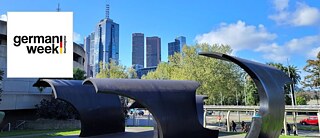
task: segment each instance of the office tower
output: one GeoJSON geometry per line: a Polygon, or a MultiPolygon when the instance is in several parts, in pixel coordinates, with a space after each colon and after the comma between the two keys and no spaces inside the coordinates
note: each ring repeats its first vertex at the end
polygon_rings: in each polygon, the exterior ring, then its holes
{"type": "Polygon", "coordinates": [[[94,32],[91,33],[91,34],[86,37],[85,36],[84,42],[85,58],[85,66],[86,76],[89,77],[93,77],[93,73],[92,71],[93,67],[94,53],[93,55],[94,51],[94,32]]]}
{"type": "Polygon", "coordinates": [[[146,37],[146,47],[147,51],[146,53],[147,63],[147,67],[157,66],[160,63],[161,59],[161,38],[157,37],[158,36],[154,36],[152,37],[146,37]]]}
{"type": "Polygon", "coordinates": [[[134,64],[141,65],[143,68],[144,66],[144,34],[142,33],[133,33],[132,36],[132,65],[136,65],[134,64]]]}
{"type": "Polygon", "coordinates": [[[176,38],[174,42],[172,42],[168,43],[168,56],[170,56],[174,55],[175,52],[181,53],[182,51],[183,46],[186,45],[186,37],[182,36],[180,36],[176,38]]]}
{"type": "Polygon", "coordinates": [[[109,17],[109,6],[107,5],[106,15],[105,19],[102,19],[96,26],[95,32],[94,35],[94,50],[93,55],[94,53],[93,68],[93,76],[97,76],[95,75],[100,72],[100,64],[98,63],[102,62],[103,64],[103,68],[105,68],[108,63],[112,60],[114,60],[118,65],[119,59],[119,24],[118,24],[111,19],[109,17]]]}

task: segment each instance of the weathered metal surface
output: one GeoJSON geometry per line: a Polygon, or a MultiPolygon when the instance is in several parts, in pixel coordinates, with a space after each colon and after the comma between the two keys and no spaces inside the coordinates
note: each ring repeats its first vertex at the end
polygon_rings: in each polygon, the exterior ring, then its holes
{"type": "Polygon", "coordinates": [[[97,93],[115,94],[125,96],[134,99],[148,109],[153,115],[157,123],[157,126],[159,130],[159,138],[213,138],[218,137],[219,131],[215,130],[211,130],[201,127],[203,126],[199,123],[196,103],[195,92],[199,85],[197,82],[191,81],[180,81],[158,80],[146,80],[112,79],[96,79],[95,78],[84,80],[84,84],[91,84],[94,86],[97,93]]]}
{"type": "Polygon", "coordinates": [[[106,94],[97,94],[92,86],[88,85],[84,86],[80,80],[56,80],[44,79],[37,82],[34,86],[51,87],[53,91],[53,96],[57,99],[65,101],[71,104],[78,112],[80,116],[81,126],[81,130],[80,137],[84,137],[91,136],[121,132],[125,132],[125,120],[121,108],[120,98],[116,95],[106,94]]]}
{"type": "Polygon", "coordinates": [[[218,53],[214,53],[202,52],[198,54],[205,56],[224,60],[232,62],[238,65],[242,68],[248,73],[255,83],[257,87],[260,100],[260,105],[259,114],[262,118],[262,123],[252,123],[253,125],[250,130],[246,137],[255,137],[252,131],[256,131],[260,129],[259,136],[261,138],[266,138],[264,137],[273,138],[279,137],[283,125],[282,125],[284,117],[285,106],[284,97],[284,84],[292,82],[290,78],[283,72],[273,67],[263,64],[236,57],[231,56],[224,54],[218,53]]]}

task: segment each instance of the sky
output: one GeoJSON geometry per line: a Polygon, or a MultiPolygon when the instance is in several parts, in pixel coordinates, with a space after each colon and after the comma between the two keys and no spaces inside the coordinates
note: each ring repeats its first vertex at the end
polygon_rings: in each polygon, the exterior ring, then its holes
{"type": "Polygon", "coordinates": [[[320,49],[320,2],[317,0],[258,0],[196,0],[163,0],[159,1],[141,0],[82,0],[0,0],[0,20],[6,20],[6,13],[17,11],[55,11],[59,2],[61,11],[72,11],[74,14],[74,41],[78,43],[83,43],[83,38],[91,33],[99,21],[105,17],[105,9],[107,1],[110,5],[110,18],[120,25],[120,43],[120,63],[130,67],[132,60],[132,33],[144,33],[145,37],[150,36],[159,36],[161,39],[161,53],[162,61],[167,61],[168,49],[168,43],[173,41],[178,36],[186,36],[188,45],[195,45],[196,43],[223,44],[227,44],[231,46],[233,50],[233,55],[255,61],[264,63],[269,62],[274,62],[293,65],[298,67],[304,77],[305,73],[301,70],[306,64],[306,60],[315,58],[320,49]]]}

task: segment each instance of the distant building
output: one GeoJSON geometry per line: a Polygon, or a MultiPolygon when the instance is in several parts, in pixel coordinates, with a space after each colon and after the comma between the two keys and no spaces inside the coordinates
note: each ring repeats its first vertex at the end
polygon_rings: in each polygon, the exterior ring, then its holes
{"type": "Polygon", "coordinates": [[[95,75],[100,72],[100,64],[101,60],[103,64],[103,68],[105,68],[105,65],[109,63],[112,60],[116,61],[117,64],[119,60],[119,25],[109,18],[106,19],[103,19],[97,24],[95,32],[94,45],[94,53],[93,51],[94,57],[93,76],[97,76],[95,75]]]}
{"type": "Polygon", "coordinates": [[[150,72],[152,72],[156,70],[157,68],[157,66],[151,66],[153,67],[139,68],[135,69],[137,74],[137,76],[140,80],[142,76],[145,75],[146,75],[150,72]]]}
{"type": "Polygon", "coordinates": [[[94,33],[92,32],[89,36],[85,37],[84,42],[84,47],[86,59],[85,60],[85,66],[86,76],[89,77],[93,77],[93,71],[94,61],[93,63],[94,59],[94,33]]]}
{"type": "Polygon", "coordinates": [[[86,71],[88,75],[88,76],[95,77],[97,73],[101,72],[100,71],[100,62],[104,63],[103,64],[103,68],[105,68],[106,64],[110,63],[111,60],[114,60],[118,65],[119,61],[119,24],[118,24],[111,19],[109,17],[109,4],[107,4],[106,7],[106,17],[99,22],[96,26],[94,32],[89,35],[89,36],[85,38],[86,52],[90,56],[87,56],[88,60],[88,63],[86,63],[86,71]]]}
{"type": "Polygon", "coordinates": [[[147,67],[157,66],[161,61],[161,38],[157,37],[158,36],[155,36],[151,37],[146,37],[146,53],[147,63],[147,67]]]}
{"type": "Polygon", "coordinates": [[[84,65],[85,61],[85,52],[82,46],[80,45],[82,44],[78,44],[74,42],[73,43],[73,68],[78,68],[82,70],[85,70],[85,65],[84,67],[85,63],[84,65]]]}
{"type": "Polygon", "coordinates": [[[181,53],[182,51],[183,46],[186,45],[186,37],[182,36],[180,36],[176,38],[174,42],[172,42],[168,43],[168,56],[171,56],[175,54],[173,53],[181,53]]]}
{"type": "Polygon", "coordinates": [[[142,33],[133,33],[132,36],[132,65],[139,64],[137,65],[142,65],[143,68],[144,66],[144,34],[142,33]]]}

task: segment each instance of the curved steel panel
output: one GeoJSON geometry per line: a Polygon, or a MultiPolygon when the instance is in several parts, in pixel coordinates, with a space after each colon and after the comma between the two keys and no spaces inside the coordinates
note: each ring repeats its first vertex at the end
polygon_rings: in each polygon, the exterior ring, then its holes
{"type": "Polygon", "coordinates": [[[282,71],[270,66],[240,58],[227,55],[226,54],[216,53],[200,52],[199,55],[207,56],[208,57],[220,59],[232,62],[238,65],[246,71],[251,77],[254,81],[258,89],[259,96],[260,100],[260,105],[259,114],[262,118],[262,123],[252,123],[256,125],[251,127],[250,131],[246,137],[254,137],[249,134],[255,134],[251,131],[255,131],[257,127],[261,128],[260,130],[259,137],[279,137],[281,130],[283,126],[284,113],[285,109],[284,94],[284,85],[291,82],[292,83],[291,79],[282,71]]]}
{"type": "Polygon", "coordinates": [[[215,130],[210,130],[202,127],[198,119],[196,104],[195,92],[199,85],[197,82],[191,81],[180,81],[158,80],[147,80],[113,79],[92,79],[84,80],[84,84],[90,84],[94,85],[97,93],[111,93],[129,97],[135,100],[141,104],[145,107],[152,113],[154,117],[157,122],[157,126],[159,129],[159,134],[160,138],[211,138],[218,137],[219,131],[215,130]]]}
{"type": "Polygon", "coordinates": [[[81,126],[81,130],[80,137],[84,137],[91,136],[114,133],[119,132],[124,132],[125,128],[125,120],[121,108],[120,98],[116,95],[108,94],[99,94],[95,93],[94,87],[90,86],[86,86],[82,85],[82,81],[78,80],[56,80],[44,79],[34,85],[39,86],[45,86],[43,87],[51,86],[55,98],[58,99],[63,100],[71,104],[78,112],[80,116],[81,126]]]}
{"type": "Polygon", "coordinates": [[[204,104],[204,100],[207,99],[208,99],[208,97],[204,95],[196,95],[196,103],[197,109],[198,119],[201,125],[203,125],[204,121],[204,107],[203,109],[204,104]]]}

